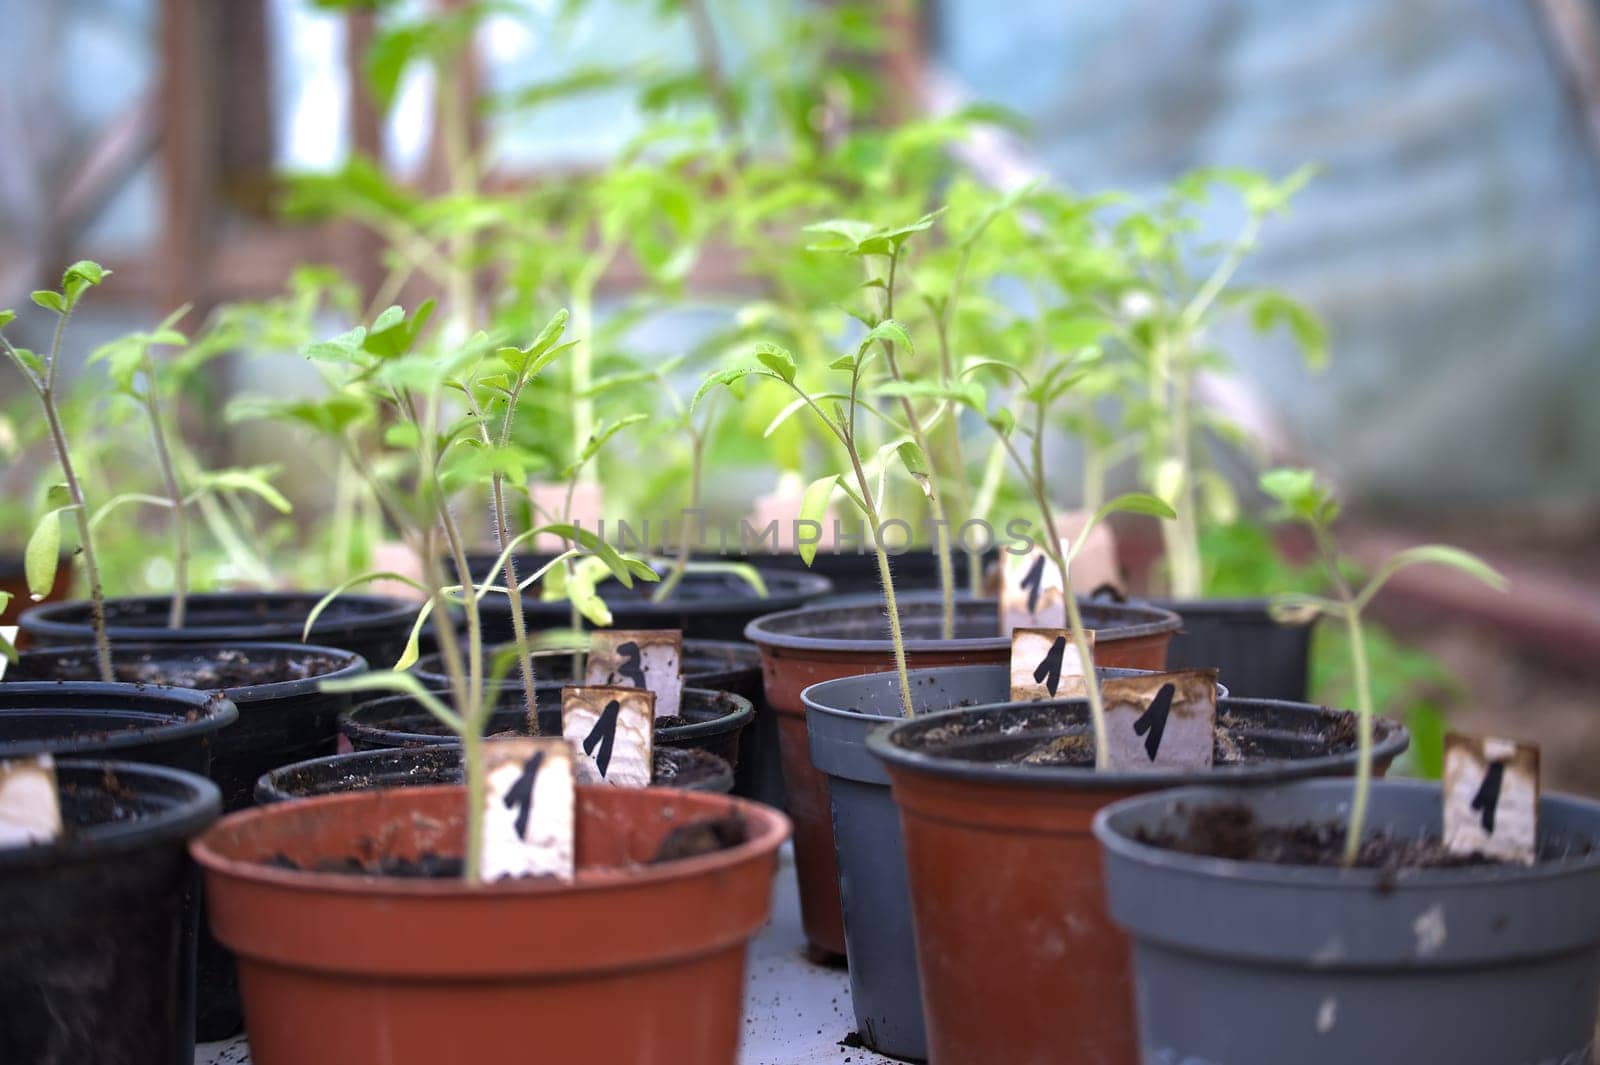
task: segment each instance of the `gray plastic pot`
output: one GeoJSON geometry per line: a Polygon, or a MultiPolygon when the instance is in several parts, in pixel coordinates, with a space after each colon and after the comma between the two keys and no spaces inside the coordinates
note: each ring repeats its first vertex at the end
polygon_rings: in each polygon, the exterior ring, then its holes
{"type": "MultiPolygon", "coordinates": [[[[1404,873],[1281,866],[1184,854],[1134,842],[1140,830],[1180,829],[1193,808],[1217,801],[1246,804],[1263,823],[1344,820],[1352,794],[1349,782],[1317,781],[1248,792],[1193,788],[1130,799],[1102,810],[1092,826],[1102,848],[1110,911],[1134,939],[1140,1039],[1145,1063],[1212,1062],[1228,1065],[1340,1065],[1404,1060],[1409,1065],[1590,1065],[1600,989],[1600,803],[1549,794],[1539,804],[1541,862],[1533,867],[1474,867],[1404,873]]],[[[1440,794],[1436,784],[1379,780],[1371,794],[1370,825],[1398,836],[1439,836],[1440,794]]]]}
{"type": "MultiPolygon", "coordinates": [[[[866,1047],[893,1057],[923,1061],[927,1054],[907,873],[898,811],[893,801],[887,769],[867,750],[866,735],[888,719],[899,719],[901,712],[898,675],[890,673],[842,678],[818,683],[803,690],[811,760],[828,778],[853,1004],[858,1034],[866,1047]]],[[[982,665],[919,670],[908,673],[918,714],[1008,700],[1009,667],[982,665]]],[[[1101,678],[1136,675],[1138,670],[1101,669],[1101,678]]]]}

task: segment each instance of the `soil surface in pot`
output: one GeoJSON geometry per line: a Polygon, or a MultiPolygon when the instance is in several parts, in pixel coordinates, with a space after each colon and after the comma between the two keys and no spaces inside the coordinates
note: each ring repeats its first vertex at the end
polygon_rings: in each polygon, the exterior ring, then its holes
{"type": "MultiPolygon", "coordinates": [[[[1243,804],[1225,803],[1178,811],[1188,819],[1181,832],[1140,830],[1133,836],[1138,842],[1163,849],[1202,856],[1278,865],[1331,868],[1342,866],[1347,826],[1341,821],[1262,823],[1251,809],[1243,804]]],[[[1449,852],[1439,838],[1398,836],[1377,830],[1366,835],[1357,854],[1356,867],[1392,872],[1495,866],[1508,864],[1480,853],[1465,855],[1449,852]]],[[[1543,840],[1539,861],[1556,861],[1590,854],[1591,848],[1585,843],[1576,853],[1566,844],[1555,845],[1543,840]]]]}
{"type": "MultiPolygon", "coordinates": [[[[211,652],[188,654],[179,648],[117,656],[112,667],[117,680],[125,683],[166,685],[203,691],[232,689],[300,680],[337,672],[348,664],[345,659],[311,653],[288,656],[276,651],[260,659],[253,657],[247,648],[231,648],[211,652]]],[[[92,652],[52,652],[45,656],[24,656],[16,679],[79,681],[100,680],[92,652]]]]}
{"type": "MultiPolygon", "coordinates": [[[[919,740],[919,746],[934,756],[982,763],[1092,768],[1096,762],[1093,732],[1087,724],[1062,732],[1057,717],[1049,713],[1035,722],[986,717],[971,721],[957,721],[927,731],[919,740]],[[1053,734],[1041,738],[1040,731],[1049,731],[1053,734]]],[[[1213,753],[1214,763],[1220,766],[1265,763],[1336,754],[1352,750],[1356,744],[1356,717],[1347,712],[1330,712],[1329,722],[1319,730],[1298,734],[1264,734],[1225,712],[1218,714],[1213,753]]]]}
{"type": "MultiPolygon", "coordinates": [[[[652,784],[688,788],[711,781],[728,772],[726,764],[713,756],[693,749],[674,749],[676,757],[662,748],[653,753],[652,784]],[[701,757],[684,757],[698,753],[701,757]]],[[[319,793],[367,790],[374,788],[396,786],[393,773],[351,770],[334,779],[318,778],[319,793]]],[[[418,752],[438,750],[444,754],[435,765],[418,760],[416,771],[427,783],[460,783],[462,778],[459,765],[459,746],[441,746],[436,748],[417,748],[418,752]]],[[[291,775],[277,781],[278,786],[292,791],[298,784],[291,775]]],[[[501,737],[516,736],[511,732],[504,732],[501,737]]]]}
{"type": "MultiPolygon", "coordinates": [[[[415,858],[387,855],[353,855],[322,860],[309,869],[282,853],[275,855],[265,863],[275,868],[322,873],[407,879],[458,879],[463,875],[464,863],[460,856],[424,851],[415,858]]],[[[674,826],[661,841],[656,852],[644,865],[657,865],[712,853],[742,845],[749,837],[749,828],[744,818],[736,812],[721,816],[674,826]]]]}

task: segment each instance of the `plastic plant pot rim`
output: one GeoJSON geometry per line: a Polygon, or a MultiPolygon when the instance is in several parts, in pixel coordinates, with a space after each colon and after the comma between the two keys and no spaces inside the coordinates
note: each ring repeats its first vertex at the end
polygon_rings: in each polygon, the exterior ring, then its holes
{"type": "MultiPolygon", "coordinates": [[[[286,660],[316,656],[339,660],[343,663],[332,671],[298,679],[215,689],[177,689],[219,692],[236,705],[242,707],[254,702],[292,698],[317,692],[322,681],[340,680],[366,673],[370,666],[360,654],[336,648],[306,643],[264,642],[223,645],[199,641],[185,644],[139,643],[116,644],[112,649],[113,664],[120,658],[143,655],[204,657],[207,653],[239,650],[272,652],[286,660]]],[[[42,661],[65,655],[93,655],[93,646],[78,644],[35,648],[21,653],[20,659],[42,661]]],[[[53,681],[19,682],[22,683],[60,683],[53,681]]]]}
{"type": "MultiPolygon", "coordinates": [[[[761,667],[759,649],[745,641],[700,639],[691,637],[683,641],[682,657],[684,666],[682,674],[687,681],[707,677],[718,678],[745,670],[759,671],[761,667]],[[721,660],[708,669],[689,668],[691,664],[708,660],[713,656],[721,660]]],[[[432,652],[422,656],[408,671],[418,676],[425,684],[448,683],[448,675],[442,672],[442,652],[432,652]]],[[[540,660],[569,656],[574,652],[558,650],[537,652],[534,656],[536,667],[540,660]]],[[[500,687],[523,687],[514,669],[501,683],[500,687]]],[[[496,646],[492,653],[497,654],[515,645],[508,640],[496,646]]],[[[560,682],[539,680],[536,671],[535,688],[560,682]]]]}
{"type": "MultiPolygon", "coordinates": [[[[198,617],[180,629],[170,630],[161,625],[118,624],[114,612],[108,619],[108,636],[115,642],[159,642],[168,644],[260,641],[263,627],[301,630],[304,621],[243,622],[208,626],[198,617]]],[[[407,600],[367,595],[341,595],[313,628],[311,636],[342,628],[364,629],[403,624],[409,627],[420,606],[407,600]],[[349,608],[360,605],[368,609],[355,611],[349,608]]],[[[42,640],[80,640],[89,623],[87,600],[69,600],[38,605],[26,612],[20,622],[22,631],[42,640]]],[[[232,603],[302,604],[308,613],[327,593],[318,592],[239,592],[192,594],[186,599],[191,611],[200,616],[213,606],[223,608],[232,603]]],[[[136,596],[107,599],[108,611],[120,604],[138,605],[143,613],[155,614],[167,609],[171,596],[136,596]]]]}
{"type": "MultiPolygon", "coordinates": [[[[754,705],[750,700],[736,693],[718,690],[684,687],[681,691],[684,707],[692,696],[698,705],[716,707],[719,703],[731,706],[731,711],[709,720],[669,727],[662,732],[673,744],[720,735],[746,727],[755,715],[754,705]]],[[[361,718],[397,703],[412,703],[420,715],[436,720],[407,693],[396,693],[358,705],[340,715],[340,732],[354,740],[369,733],[390,734],[403,744],[413,746],[435,746],[454,742],[447,733],[409,733],[368,724],[361,718]]],[[[488,693],[503,699],[524,691],[519,684],[505,684],[488,693]]],[[[563,681],[536,684],[535,695],[557,693],[567,685],[563,681]]],[[[517,709],[511,706],[496,706],[495,711],[517,709]]],[[[448,696],[448,692],[433,692],[448,696]]]]}
{"type": "MultiPolygon", "coordinates": [[[[735,574],[720,572],[690,572],[683,577],[679,587],[692,583],[698,578],[735,579],[749,594],[717,599],[686,599],[673,596],[658,603],[648,598],[638,600],[622,599],[607,595],[611,582],[602,583],[598,588],[601,598],[614,612],[646,611],[667,616],[695,616],[727,612],[730,604],[744,605],[771,600],[805,601],[827,595],[833,590],[832,581],[820,574],[756,566],[757,571],[766,585],[767,596],[758,595],[755,589],[735,574]]],[[[525,596],[530,608],[546,614],[553,604],[565,612],[567,608],[567,599],[545,600],[525,596]]]]}
{"type": "MultiPolygon", "coordinates": [[[[1344,767],[1355,767],[1356,749],[1335,754],[1213,768],[1202,773],[1183,771],[1104,772],[1096,769],[987,763],[937,757],[897,745],[890,736],[902,728],[934,727],[965,714],[1022,709],[1068,708],[1078,710],[1087,719],[1089,711],[1086,699],[1061,699],[1032,702],[1008,702],[979,707],[966,707],[894,721],[867,734],[868,749],[893,770],[993,785],[1038,789],[1068,788],[1085,791],[1142,791],[1213,785],[1263,785],[1337,773],[1344,767]]],[[[1409,747],[1410,733],[1399,723],[1381,716],[1374,721],[1380,733],[1373,747],[1373,762],[1381,764],[1392,760],[1409,747]]],[[[1278,700],[1232,697],[1218,700],[1218,713],[1241,705],[1303,713],[1344,713],[1324,707],[1278,700]]]]}
{"type": "MultiPolygon", "coordinates": [[[[655,786],[630,791],[657,799],[662,805],[706,803],[721,804],[723,810],[735,810],[756,827],[743,843],[710,853],[653,865],[580,871],[572,883],[562,883],[549,878],[508,879],[469,887],[464,880],[439,878],[425,879],[295,870],[222,856],[207,843],[210,834],[305,810],[308,804],[327,808],[326,817],[337,818],[339,806],[378,803],[383,796],[398,794],[413,798],[445,793],[466,796],[463,785],[431,785],[328,794],[255,807],[224,816],[210,831],[189,843],[191,856],[206,871],[243,881],[291,890],[382,898],[449,897],[466,892],[506,896],[542,896],[577,892],[596,893],[628,889],[684,878],[757,858],[762,852],[775,850],[790,833],[790,821],[781,812],[749,800],[655,786]]],[[[577,785],[578,792],[607,790],[606,786],[577,785]]]]}
{"type": "MultiPolygon", "coordinates": [[[[1198,855],[1136,842],[1118,831],[1112,822],[1150,806],[1204,805],[1209,802],[1237,803],[1241,791],[1200,785],[1177,788],[1127,798],[1104,807],[1093,818],[1092,831],[1100,845],[1111,854],[1140,866],[1158,863],[1179,874],[1197,878],[1215,878],[1245,883],[1347,892],[1355,890],[1398,894],[1409,890],[1471,889],[1493,884],[1516,886],[1589,873],[1600,869],[1600,846],[1595,846],[1587,855],[1543,861],[1531,866],[1511,864],[1406,871],[1398,875],[1381,869],[1293,866],[1198,855]]],[[[1558,793],[1548,793],[1540,796],[1541,813],[1549,807],[1589,808],[1600,815],[1600,801],[1558,793]]],[[[1438,796],[1440,786],[1434,781],[1373,779],[1373,790],[1406,790],[1438,796]]],[[[1280,787],[1353,793],[1354,780],[1324,778],[1283,783],[1280,787]]]]}
{"type": "Polygon", "coordinates": [[[0,848],[0,874],[96,859],[102,856],[132,852],[170,841],[193,839],[221,813],[221,793],[214,783],[196,774],[155,764],[93,759],[61,759],[54,764],[59,777],[80,777],[92,784],[109,772],[134,789],[162,790],[171,800],[171,805],[147,814],[78,828],[70,837],[45,844],[0,848]]]}
{"type": "MultiPolygon", "coordinates": [[[[1190,614],[1196,617],[1233,617],[1255,615],[1278,628],[1300,628],[1306,625],[1278,622],[1270,617],[1271,597],[1252,598],[1244,597],[1187,599],[1165,596],[1136,596],[1125,600],[1128,604],[1145,605],[1179,614],[1181,618],[1190,614]]],[[[1109,603],[1115,600],[1090,600],[1096,603],[1109,603]]],[[[1314,619],[1309,625],[1317,624],[1314,619]]]]}
{"type": "Polygon", "coordinates": [[[0,714],[32,711],[80,713],[106,712],[148,716],[158,719],[150,728],[133,727],[86,740],[62,743],[49,740],[0,742],[0,752],[11,758],[46,753],[59,757],[109,755],[128,747],[193,738],[219,731],[238,720],[239,712],[232,700],[211,692],[157,685],[93,681],[17,681],[0,683],[0,714]],[[164,705],[183,716],[168,723],[158,723],[164,705]],[[27,696],[45,697],[19,706],[27,696]],[[95,697],[90,706],[80,702],[84,697],[95,697]],[[196,718],[186,717],[191,710],[200,712],[196,718]],[[116,705],[118,696],[126,700],[126,705],[116,705]]]}
{"type": "MultiPolygon", "coordinates": [[[[866,617],[883,615],[882,597],[862,597],[858,600],[804,607],[764,615],[747,624],[744,639],[759,645],[785,650],[887,654],[892,651],[892,640],[885,638],[844,638],[798,635],[781,631],[781,626],[825,610],[837,612],[855,611],[866,617]]],[[[1141,604],[1118,604],[1079,598],[1080,605],[1088,609],[1112,609],[1137,613],[1143,620],[1138,623],[1101,630],[1119,640],[1131,640],[1180,631],[1183,619],[1169,610],[1141,604]]],[[[1012,645],[1010,636],[991,636],[945,639],[913,638],[903,640],[906,654],[958,651],[999,651],[1012,645]]],[[[904,618],[905,608],[917,608],[920,613],[939,606],[940,593],[916,592],[896,596],[904,618]]],[[[956,596],[956,609],[986,607],[998,618],[998,601],[991,597],[956,596]]]]}

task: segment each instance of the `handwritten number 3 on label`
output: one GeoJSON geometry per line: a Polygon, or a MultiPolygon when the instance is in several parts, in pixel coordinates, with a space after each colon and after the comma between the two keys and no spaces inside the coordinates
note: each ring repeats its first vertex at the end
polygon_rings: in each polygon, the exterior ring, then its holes
{"type": "Polygon", "coordinates": [[[1496,812],[1504,776],[1505,762],[1496,760],[1490,764],[1481,785],[1471,802],[1470,809],[1481,811],[1481,823],[1486,833],[1493,835],[1496,812]]]}
{"type": "Polygon", "coordinates": [[[1065,636],[1058,636],[1054,641],[1049,652],[1040,662],[1033,674],[1034,681],[1045,685],[1050,695],[1054,696],[1058,690],[1066,641],[1065,636]]]}
{"type": "Polygon", "coordinates": [[[1028,605],[1028,611],[1031,615],[1036,613],[1041,589],[1045,556],[1041,554],[1036,557],[1021,581],[1021,587],[1029,590],[1028,605]]]}
{"type": "MultiPolygon", "coordinates": [[[[629,640],[617,646],[617,652],[623,661],[618,671],[623,678],[632,681],[631,687],[642,688],[647,687],[642,665],[642,654],[637,642],[629,640]]],[[[615,673],[610,679],[615,679],[615,673]]]]}
{"type": "Polygon", "coordinates": [[[610,700],[583,743],[583,751],[594,756],[601,778],[605,778],[612,754],[620,708],[618,700],[610,700]],[[594,755],[594,750],[598,743],[599,753],[594,755]]]}
{"type": "Polygon", "coordinates": [[[534,794],[534,785],[544,757],[544,751],[537,751],[526,762],[521,773],[504,797],[503,803],[506,808],[518,808],[514,824],[516,834],[519,839],[525,837],[534,794]]]}
{"type": "Polygon", "coordinates": [[[1172,700],[1176,691],[1173,684],[1164,684],[1148,708],[1134,723],[1135,735],[1145,736],[1145,747],[1150,761],[1154,762],[1160,747],[1170,712],[1172,700]]]}

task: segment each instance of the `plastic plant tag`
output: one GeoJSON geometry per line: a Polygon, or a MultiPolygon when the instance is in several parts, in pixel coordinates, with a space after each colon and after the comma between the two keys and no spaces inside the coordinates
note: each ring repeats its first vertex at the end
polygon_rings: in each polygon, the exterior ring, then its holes
{"type": "Polygon", "coordinates": [[[1451,853],[1464,856],[1478,854],[1491,858],[1530,865],[1536,861],[1537,819],[1540,791],[1540,756],[1538,746],[1499,738],[1448,733],[1445,738],[1443,776],[1443,819],[1445,848],[1451,853]]]}
{"type": "Polygon", "coordinates": [[[486,798],[482,877],[486,881],[510,878],[550,876],[565,880],[573,879],[575,858],[575,806],[573,750],[565,740],[550,738],[510,738],[485,740],[486,798]]]}
{"type": "Polygon", "coordinates": [[[591,634],[585,680],[587,685],[644,688],[655,694],[655,714],[660,717],[675,716],[680,712],[682,687],[681,668],[683,635],[681,630],[597,630],[591,634]]]}
{"type": "Polygon", "coordinates": [[[622,787],[646,787],[651,784],[653,773],[653,742],[655,695],[647,689],[609,686],[568,687],[562,689],[562,724],[564,738],[574,746],[579,780],[584,783],[605,783],[622,787]]]}
{"type": "MultiPolygon", "coordinates": [[[[19,626],[2,626],[0,630],[0,640],[14,648],[16,644],[19,630],[19,626]]],[[[4,677],[6,671],[10,664],[9,660],[2,654],[0,654],[0,680],[4,677]]]]}
{"type": "MultiPolygon", "coordinates": [[[[1085,669],[1068,629],[1018,628],[1012,631],[1010,667],[1010,693],[1012,701],[1036,701],[1054,698],[1082,697],[1085,693],[1084,677],[1085,669]]],[[[1088,630],[1085,634],[1092,653],[1094,632],[1088,630]]]]}
{"type": "Polygon", "coordinates": [[[1207,769],[1213,765],[1215,739],[1217,670],[1199,669],[1106,680],[1101,685],[1108,739],[1106,768],[1121,771],[1191,769],[1207,769]]]}
{"type": "Polygon", "coordinates": [[[54,764],[51,755],[42,754],[34,757],[11,760],[0,760],[0,849],[52,842],[62,834],[62,823],[54,764]]]}

